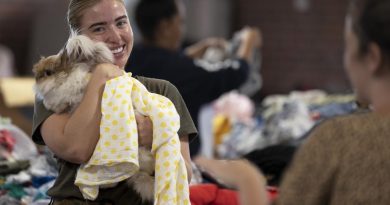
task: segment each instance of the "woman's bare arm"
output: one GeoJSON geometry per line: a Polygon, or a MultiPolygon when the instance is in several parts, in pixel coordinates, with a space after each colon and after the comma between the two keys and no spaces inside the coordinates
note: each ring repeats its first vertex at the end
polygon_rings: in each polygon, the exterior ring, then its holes
{"type": "Polygon", "coordinates": [[[101,64],[97,66],[92,74],[82,101],[76,110],[71,114],[54,114],[44,121],[41,127],[41,134],[47,146],[59,157],[67,161],[80,164],[87,162],[92,155],[99,137],[99,127],[101,116],[100,108],[101,98],[104,88],[105,82],[110,79],[122,75],[124,71],[113,65],[109,64],[101,64]]]}

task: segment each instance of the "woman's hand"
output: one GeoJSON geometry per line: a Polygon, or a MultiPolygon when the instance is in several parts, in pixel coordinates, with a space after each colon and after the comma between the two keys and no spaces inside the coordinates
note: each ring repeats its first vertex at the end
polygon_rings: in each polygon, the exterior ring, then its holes
{"type": "Polygon", "coordinates": [[[101,98],[106,81],[119,76],[123,75],[124,72],[116,66],[111,64],[99,64],[94,69],[84,94],[84,96],[80,104],[72,114],[53,114],[44,121],[41,127],[41,133],[44,140],[47,145],[58,157],[70,162],[80,164],[88,162],[93,153],[99,138],[99,128],[101,116],[101,98]]]}
{"type": "Polygon", "coordinates": [[[136,112],[135,115],[136,120],[137,124],[138,138],[139,144],[140,146],[144,146],[150,148],[152,147],[153,139],[153,124],[150,118],[141,114],[136,112]]]}
{"type": "Polygon", "coordinates": [[[101,83],[105,84],[105,82],[109,80],[120,76],[124,74],[124,71],[117,66],[112,64],[104,63],[102,64],[98,64],[94,69],[92,73],[91,80],[92,81],[97,81],[101,83]]]}
{"type": "MultiPolygon", "coordinates": [[[[135,115],[137,126],[139,145],[142,146],[150,147],[152,146],[153,138],[153,125],[151,119],[137,112],[136,111],[135,115]]],[[[120,76],[124,74],[124,71],[117,66],[112,64],[107,64],[103,63],[105,64],[100,64],[96,66],[92,74],[91,80],[93,79],[100,82],[104,83],[109,80],[120,76]]]]}

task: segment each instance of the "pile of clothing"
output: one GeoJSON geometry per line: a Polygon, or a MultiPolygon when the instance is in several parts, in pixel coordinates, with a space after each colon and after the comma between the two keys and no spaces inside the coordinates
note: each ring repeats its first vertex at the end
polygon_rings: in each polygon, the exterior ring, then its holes
{"type": "Polygon", "coordinates": [[[47,189],[52,186],[57,175],[57,168],[51,153],[45,149],[39,152],[37,148],[30,138],[20,129],[11,123],[10,119],[0,117],[0,205],[15,205],[26,204],[33,205],[48,204],[50,201],[46,194],[47,189]]]}
{"type": "Polygon", "coordinates": [[[201,153],[206,156],[226,159],[239,158],[252,151],[262,149],[274,145],[292,145],[297,146],[303,141],[311,129],[317,124],[324,120],[334,116],[352,113],[357,110],[354,96],[351,94],[339,94],[341,95],[329,94],[320,90],[311,90],[307,91],[294,91],[287,95],[274,95],[266,97],[259,106],[255,107],[245,95],[238,94],[233,92],[223,95],[214,102],[202,109],[199,116],[200,121],[199,128],[202,139],[202,144],[201,153]]]}
{"type": "MultiPolygon", "coordinates": [[[[278,189],[284,172],[290,163],[297,148],[306,138],[315,125],[328,118],[351,113],[358,109],[353,94],[329,94],[320,90],[311,90],[303,92],[294,91],[287,95],[275,95],[266,97],[258,107],[246,96],[234,91],[223,95],[212,103],[202,108],[199,117],[199,128],[202,139],[201,155],[212,158],[227,159],[243,158],[249,160],[260,169],[267,179],[269,198],[272,202],[277,197],[278,189]]],[[[201,183],[191,186],[191,202],[198,205],[205,204],[217,205],[222,204],[238,204],[237,194],[234,190],[228,189],[206,173],[194,174],[200,178],[201,183]]]]}

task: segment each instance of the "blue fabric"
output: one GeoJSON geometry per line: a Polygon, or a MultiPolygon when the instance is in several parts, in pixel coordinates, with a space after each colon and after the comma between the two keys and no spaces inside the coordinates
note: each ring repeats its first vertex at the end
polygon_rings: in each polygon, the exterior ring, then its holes
{"type": "Polygon", "coordinates": [[[348,114],[356,110],[356,104],[353,102],[348,102],[346,103],[331,103],[324,105],[311,106],[310,108],[309,108],[311,112],[318,112],[320,116],[321,119],[325,119],[327,118],[345,114],[348,114]]]}

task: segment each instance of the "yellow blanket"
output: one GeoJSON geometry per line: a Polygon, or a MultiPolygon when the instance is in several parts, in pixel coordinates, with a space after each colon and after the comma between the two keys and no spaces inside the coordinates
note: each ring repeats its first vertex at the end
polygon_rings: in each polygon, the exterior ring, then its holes
{"type": "Polygon", "coordinates": [[[134,110],[136,110],[142,114],[150,117],[153,123],[153,136],[152,153],[155,157],[156,161],[155,170],[155,199],[154,204],[163,205],[183,204],[184,205],[190,204],[186,167],[185,163],[180,151],[180,142],[177,133],[180,126],[180,119],[175,108],[173,103],[166,97],[148,92],[144,85],[137,80],[131,77],[131,72],[119,77],[111,80],[107,82],[104,90],[101,107],[102,111],[102,118],[100,126],[100,138],[93,154],[88,163],[80,167],[77,173],[75,184],[79,187],[85,199],[94,200],[98,195],[99,187],[113,185],[132,176],[138,169],[138,138],[134,110]]]}

